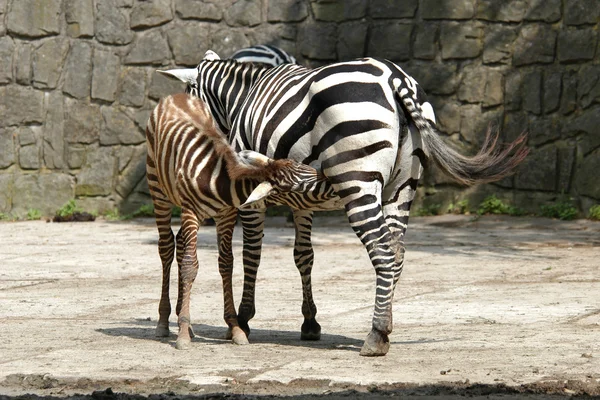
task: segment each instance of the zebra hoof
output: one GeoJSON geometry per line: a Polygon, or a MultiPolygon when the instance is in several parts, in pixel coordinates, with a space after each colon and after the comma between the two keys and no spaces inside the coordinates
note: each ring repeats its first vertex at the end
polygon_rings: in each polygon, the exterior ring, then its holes
{"type": "Polygon", "coordinates": [[[360,354],[362,356],[370,357],[377,356],[382,356],[386,355],[389,350],[390,345],[388,335],[382,332],[372,329],[365,341],[361,349],[360,354]]]}
{"type": "Polygon", "coordinates": [[[157,325],[155,332],[155,336],[158,337],[169,337],[170,335],[170,331],[168,326],[157,325]]]}
{"type": "Polygon", "coordinates": [[[233,344],[240,345],[245,345],[249,344],[249,342],[245,332],[239,327],[233,327],[231,331],[231,339],[233,343],[233,344]]]}
{"type": "Polygon", "coordinates": [[[190,349],[191,345],[191,340],[187,338],[180,338],[176,340],[175,348],[178,350],[186,350],[190,349]]]}
{"type": "Polygon", "coordinates": [[[312,319],[306,319],[302,325],[301,330],[301,340],[308,340],[313,341],[320,340],[321,336],[321,328],[320,324],[313,317],[312,319]]]}

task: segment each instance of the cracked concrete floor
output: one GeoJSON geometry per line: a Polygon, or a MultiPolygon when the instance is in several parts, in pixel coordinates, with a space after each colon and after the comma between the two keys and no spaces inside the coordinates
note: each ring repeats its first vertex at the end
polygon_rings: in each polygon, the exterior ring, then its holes
{"type": "MultiPolygon", "coordinates": [[[[125,222],[59,223],[32,222],[0,223],[0,394],[17,395],[25,393],[64,395],[111,388],[130,393],[264,393],[294,395],[376,387],[455,385],[551,386],[555,392],[598,394],[600,382],[600,223],[583,220],[564,222],[533,218],[446,216],[411,219],[407,236],[406,264],[394,300],[394,332],[390,335],[391,349],[386,357],[364,358],[357,354],[370,326],[374,295],[375,276],[364,249],[347,224],[338,218],[316,218],[314,233],[315,261],[313,288],[323,335],[318,343],[299,340],[301,317],[301,283],[292,258],[293,229],[279,218],[268,219],[262,261],[258,279],[256,316],[251,322],[250,346],[235,346],[222,339],[226,330],[222,317],[222,300],[214,227],[202,227],[198,235],[200,270],[193,289],[191,314],[197,336],[188,352],[175,350],[176,318],[172,316],[171,338],[154,338],[161,271],[157,248],[157,234],[152,219],[125,222]]],[[[237,300],[241,291],[241,228],[235,234],[236,266],[234,280],[237,300]]]]}

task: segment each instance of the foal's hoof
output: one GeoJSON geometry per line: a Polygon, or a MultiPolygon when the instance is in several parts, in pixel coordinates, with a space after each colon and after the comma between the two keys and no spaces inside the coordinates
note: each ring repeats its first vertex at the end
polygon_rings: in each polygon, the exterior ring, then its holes
{"type": "Polygon", "coordinates": [[[240,345],[245,345],[249,344],[249,342],[245,332],[239,327],[235,327],[230,330],[231,339],[233,343],[233,344],[240,345]]]}
{"type": "Polygon", "coordinates": [[[186,350],[190,349],[191,345],[191,340],[187,338],[181,338],[177,339],[175,346],[176,349],[181,350],[186,350]]]}
{"type": "Polygon", "coordinates": [[[155,332],[155,336],[158,337],[166,337],[170,336],[170,331],[168,326],[164,326],[158,325],[156,328],[155,332]]]}
{"type": "Polygon", "coordinates": [[[301,340],[309,340],[313,341],[320,340],[321,336],[321,328],[320,324],[313,317],[312,319],[306,319],[302,325],[301,330],[301,340]]]}
{"type": "Polygon", "coordinates": [[[368,335],[361,349],[360,354],[362,356],[382,356],[386,355],[389,350],[390,345],[388,335],[382,332],[372,329],[368,335]]]}

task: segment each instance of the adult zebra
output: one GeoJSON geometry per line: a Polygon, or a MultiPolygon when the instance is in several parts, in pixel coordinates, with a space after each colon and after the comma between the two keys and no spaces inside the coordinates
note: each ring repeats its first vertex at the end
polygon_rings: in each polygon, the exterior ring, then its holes
{"type": "MultiPolygon", "coordinates": [[[[376,273],[376,293],[372,327],[361,350],[361,355],[370,356],[385,355],[389,349],[389,335],[392,330],[392,303],[395,286],[403,269],[404,257],[404,236],[416,187],[426,160],[432,159],[456,181],[466,185],[497,180],[509,174],[527,154],[524,135],[500,151],[489,133],[481,150],[473,157],[465,157],[444,144],[434,129],[435,117],[423,91],[414,79],[390,61],[370,58],[334,64],[312,70],[288,64],[273,68],[238,63],[231,60],[221,60],[210,50],[196,69],[166,71],[171,75],[188,83],[188,91],[196,93],[208,103],[214,116],[225,131],[230,131],[230,139],[238,150],[251,149],[273,158],[289,158],[308,163],[318,161],[343,203],[351,226],[365,247],[376,273]]],[[[295,225],[310,233],[310,217],[295,225]]],[[[238,316],[244,318],[244,298],[238,316]]]]}

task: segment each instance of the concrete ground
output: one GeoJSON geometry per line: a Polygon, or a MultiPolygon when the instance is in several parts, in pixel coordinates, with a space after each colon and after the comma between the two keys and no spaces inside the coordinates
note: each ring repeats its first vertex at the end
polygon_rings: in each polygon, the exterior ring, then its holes
{"type": "MultiPolygon", "coordinates": [[[[176,317],[172,316],[172,337],[154,338],[161,272],[154,221],[63,223],[28,222],[0,223],[0,395],[15,396],[27,393],[60,396],[106,390],[134,394],[198,395],[223,394],[308,396],[315,393],[329,397],[386,396],[399,393],[418,395],[527,396],[538,398],[578,394],[600,395],[600,223],[583,220],[564,222],[532,218],[448,216],[412,219],[409,227],[405,269],[395,294],[394,309],[395,324],[387,357],[363,358],[357,354],[371,326],[375,276],[365,251],[344,220],[317,217],[314,238],[316,260],[313,274],[315,299],[324,335],[318,343],[299,340],[301,317],[301,284],[292,259],[293,229],[278,218],[268,220],[257,292],[257,315],[251,322],[250,346],[236,346],[222,339],[227,329],[222,319],[222,300],[214,227],[201,227],[198,252],[201,268],[192,295],[192,318],[197,336],[188,352],[175,350],[176,317]]],[[[236,232],[236,299],[242,289],[240,228],[236,232]]],[[[114,392],[98,392],[108,399],[114,392]]]]}

